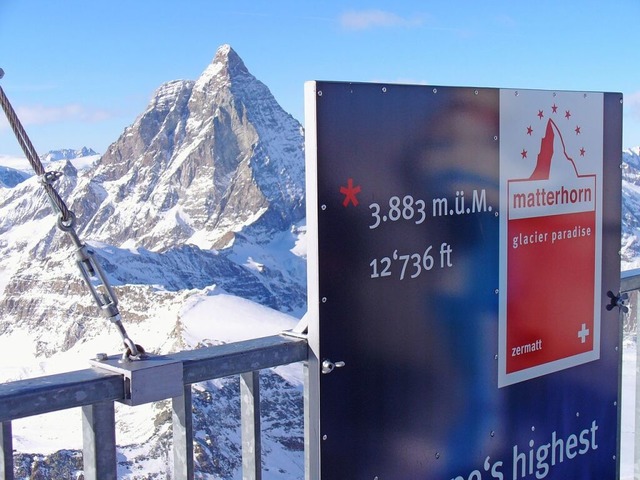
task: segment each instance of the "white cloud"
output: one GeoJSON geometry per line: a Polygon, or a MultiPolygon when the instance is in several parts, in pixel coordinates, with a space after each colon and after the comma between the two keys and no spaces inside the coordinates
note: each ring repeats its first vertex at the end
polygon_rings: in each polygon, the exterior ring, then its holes
{"type": "Polygon", "coordinates": [[[37,124],[52,123],[62,121],[82,121],[94,123],[101,121],[111,117],[111,113],[105,110],[88,108],[79,104],[70,104],[57,107],[49,107],[40,105],[21,107],[17,109],[17,114],[25,124],[37,124]]]}
{"type": "Polygon", "coordinates": [[[421,25],[425,22],[421,17],[417,16],[411,17],[403,17],[391,12],[380,10],[364,10],[360,11],[351,11],[343,13],[340,18],[340,23],[342,27],[348,30],[362,30],[381,27],[403,27],[401,28],[416,27],[421,25]]]}
{"type": "MultiPolygon", "coordinates": [[[[99,122],[108,119],[114,115],[106,110],[88,108],[79,104],[68,104],[61,106],[30,105],[14,107],[20,121],[24,126],[33,125],[39,125],[70,121],[77,121],[93,123],[99,122]]],[[[6,129],[10,126],[2,114],[2,120],[0,120],[0,129],[6,129]]]]}
{"type": "Polygon", "coordinates": [[[628,107],[631,116],[636,119],[640,120],[640,91],[625,96],[624,102],[628,107]]]}
{"type": "Polygon", "coordinates": [[[26,157],[19,157],[17,156],[0,154],[0,166],[3,166],[25,171],[31,172],[31,168],[26,157]]]}

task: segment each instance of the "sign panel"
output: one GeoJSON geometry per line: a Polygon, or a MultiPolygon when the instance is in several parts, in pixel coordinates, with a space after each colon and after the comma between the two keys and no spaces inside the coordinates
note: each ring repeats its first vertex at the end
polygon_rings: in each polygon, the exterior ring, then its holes
{"type": "Polygon", "coordinates": [[[607,291],[619,291],[621,95],[419,86],[309,82],[306,87],[309,336],[312,358],[331,372],[317,375],[320,403],[309,429],[317,441],[321,479],[436,479],[455,480],[571,478],[613,480],[617,470],[620,349],[618,311],[607,311],[607,291]]]}
{"type": "Polygon", "coordinates": [[[501,226],[504,233],[501,238],[500,386],[507,385],[598,359],[600,352],[600,297],[602,268],[601,247],[602,239],[603,93],[591,93],[500,90],[500,167],[502,210],[501,226]]]}

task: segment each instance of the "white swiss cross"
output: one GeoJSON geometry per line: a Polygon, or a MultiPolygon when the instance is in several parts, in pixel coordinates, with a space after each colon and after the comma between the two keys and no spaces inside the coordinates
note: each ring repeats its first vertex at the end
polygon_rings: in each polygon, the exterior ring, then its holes
{"type": "Polygon", "coordinates": [[[581,330],[579,330],[577,336],[581,339],[581,343],[585,343],[586,339],[586,337],[590,334],[590,330],[585,326],[587,325],[583,323],[581,327],[581,330]]]}

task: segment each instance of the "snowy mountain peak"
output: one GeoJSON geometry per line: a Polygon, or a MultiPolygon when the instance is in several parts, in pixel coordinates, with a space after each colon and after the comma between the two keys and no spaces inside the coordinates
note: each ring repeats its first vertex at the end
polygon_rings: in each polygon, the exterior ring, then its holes
{"type": "Polygon", "coordinates": [[[12,188],[29,178],[30,174],[22,171],[0,165],[0,188],[12,188]]]}
{"type": "Polygon", "coordinates": [[[237,233],[250,226],[262,231],[284,230],[304,217],[304,171],[302,126],[280,107],[266,86],[250,74],[240,57],[227,45],[223,45],[197,81],[180,80],[166,83],[157,90],[145,111],[108,150],[92,175],[103,182],[107,195],[101,194],[101,204],[85,202],[86,214],[101,221],[89,220],[86,236],[120,246],[127,244],[160,251],[177,244],[190,243],[205,249],[226,247],[232,243],[237,233]]]}
{"type": "Polygon", "coordinates": [[[634,148],[630,148],[623,151],[622,158],[623,162],[627,167],[631,166],[636,169],[640,169],[640,147],[636,147],[634,148]]]}
{"type": "Polygon", "coordinates": [[[98,155],[94,150],[85,146],[79,149],[66,149],[52,150],[43,155],[40,156],[41,161],[45,163],[48,162],[63,160],[72,160],[78,158],[98,155]]]}
{"type": "Polygon", "coordinates": [[[623,163],[622,176],[622,239],[621,243],[622,271],[640,267],[640,146],[622,151],[622,158],[623,163]]]}
{"type": "Polygon", "coordinates": [[[223,45],[218,49],[212,62],[204,71],[196,82],[195,87],[196,91],[201,91],[206,90],[207,86],[213,82],[220,86],[225,85],[227,86],[250,74],[244,63],[237,53],[228,45],[223,45]]]}
{"type": "Polygon", "coordinates": [[[163,84],[156,90],[146,111],[153,110],[160,110],[165,111],[169,110],[173,107],[175,100],[181,96],[182,92],[187,91],[189,94],[193,84],[193,81],[183,80],[174,80],[163,84]]]}
{"type": "Polygon", "coordinates": [[[229,55],[230,51],[235,53],[232,48],[229,44],[223,44],[218,48],[216,52],[216,56],[221,55],[221,56],[228,55],[229,55]]]}
{"type": "Polygon", "coordinates": [[[240,57],[230,45],[226,44],[218,48],[213,61],[212,64],[219,64],[225,66],[229,72],[231,76],[239,74],[247,74],[249,71],[240,57]]]}

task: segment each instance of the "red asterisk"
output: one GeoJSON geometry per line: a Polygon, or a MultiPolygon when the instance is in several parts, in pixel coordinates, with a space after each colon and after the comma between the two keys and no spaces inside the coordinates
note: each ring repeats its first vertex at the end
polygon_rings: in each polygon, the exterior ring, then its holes
{"type": "Polygon", "coordinates": [[[565,118],[569,119],[571,116],[571,114],[569,110],[567,110],[565,114],[565,118]]]}
{"type": "Polygon", "coordinates": [[[543,110],[539,110],[537,115],[541,120],[544,117],[543,110]]]}
{"type": "Polygon", "coordinates": [[[580,151],[580,156],[584,156],[586,152],[587,151],[583,148],[581,148],[580,151]]]}
{"type": "Polygon", "coordinates": [[[528,127],[527,128],[527,135],[530,135],[531,137],[533,130],[531,126],[530,126],[528,127]]]}
{"type": "Polygon", "coordinates": [[[359,203],[356,196],[361,190],[361,186],[353,186],[353,179],[349,178],[347,183],[347,187],[341,186],[339,192],[345,195],[343,202],[343,206],[346,207],[352,202],[355,207],[359,203]]]}
{"type": "Polygon", "coordinates": [[[527,158],[527,153],[528,153],[524,148],[521,153],[522,159],[527,158]]]}
{"type": "Polygon", "coordinates": [[[555,104],[551,107],[552,109],[552,113],[557,113],[557,109],[558,109],[557,105],[554,103],[555,104]]]}
{"type": "Polygon", "coordinates": [[[576,126],[575,130],[576,134],[577,135],[581,134],[581,128],[580,126],[576,126]]]}

